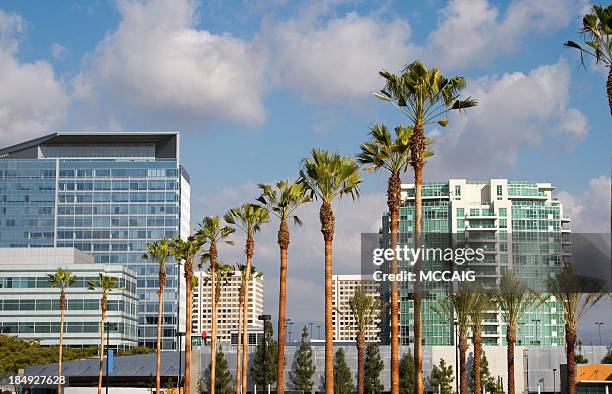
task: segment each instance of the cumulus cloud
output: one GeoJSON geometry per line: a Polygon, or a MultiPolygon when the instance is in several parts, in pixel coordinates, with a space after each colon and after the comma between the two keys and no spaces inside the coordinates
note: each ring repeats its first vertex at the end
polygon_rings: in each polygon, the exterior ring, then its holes
{"type": "Polygon", "coordinates": [[[451,0],[441,12],[437,28],[428,36],[433,46],[428,50],[430,58],[448,68],[457,68],[482,64],[516,50],[527,35],[534,31],[549,33],[565,26],[571,22],[580,9],[580,5],[570,0],[515,0],[509,3],[507,9],[503,12],[486,0],[451,0]]]}
{"type": "Polygon", "coordinates": [[[478,105],[451,119],[451,123],[445,133],[435,132],[435,148],[438,159],[432,162],[432,169],[436,175],[470,176],[477,172],[482,176],[494,176],[515,164],[518,151],[523,148],[537,146],[543,138],[553,132],[570,146],[582,140],[588,131],[588,124],[584,115],[577,109],[568,107],[570,76],[568,65],[562,58],[555,64],[539,66],[526,73],[517,72],[477,79],[469,84],[465,94],[478,99],[478,105]],[[556,129],[550,125],[558,125],[556,129]]]}
{"type": "Polygon", "coordinates": [[[114,112],[143,121],[149,120],[160,126],[170,125],[174,128],[204,123],[213,118],[229,119],[247,124],[264,122],[265,111],[262,99],[264,80],[265,60],[264,51],[255,44],[227,34],[219,35],[195,27],[196,4],[192,1],[184,0],[170,2],[162,0],[140,1],[119,0],[117,5],[122,18],[118,28],[101,41],[87,59],[88,66],[75,80],[75,95],[82,100],[92,100],[93,104],[102,103],[113,103],[114,112]]]}
{"type": "Polygon", "coordinates": [[[0,141],[4,144],[14,142],[38,135],[58,126],[64,120],[69,100],[62,82],[56,78],[53,68],[47,61],[39,60],[29,63],[23,63],[18,60],[17,55],[19,44],[18,35],[23,31],[25,23],[19,14],[8,14],[0,9],[0,87],[0,141]]]}
{"type": "Polygon", "coordinates": [[[574,194],[564,191],[559,192],[558,196],[564,207],[564,214],[572,219],[571,225],[572,231],[580,233],[602,233],[610,231],[610,177],[604,176],[600,176],[590,180],[588,186],[584,192],[574,194]]]}

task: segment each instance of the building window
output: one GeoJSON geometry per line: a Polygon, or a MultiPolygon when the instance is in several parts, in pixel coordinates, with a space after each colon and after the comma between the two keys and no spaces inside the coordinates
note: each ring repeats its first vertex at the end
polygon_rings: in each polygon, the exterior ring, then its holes
{"type": "Polygon", "coordinates": [[[503,191],[502,189],[502,185],[497,185],[496,188],[497,199],[500,200],[502,199],[502,195],[503,191]]]}
{"type": "Polygon", "coordinates": [[[459,185],[455,185],[455,199],[460,199],[461,195],[461,186],[459,185]]]}

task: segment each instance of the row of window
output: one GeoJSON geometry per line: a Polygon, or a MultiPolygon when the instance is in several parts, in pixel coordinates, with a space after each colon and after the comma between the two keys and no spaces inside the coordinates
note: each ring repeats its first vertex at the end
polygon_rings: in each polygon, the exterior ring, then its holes
{"type": "Polygon", "coordinates": [[[60,178],[94,178],[92,177],[101,178],[133,178],[166,177],[170,178],[178,176],[178,169],[158,169],[136,168],[129,168],[125,169],[60,169],[60,178]]]}
{"type": "Polygon", "coordinates": [[[141,215],[148,214],[152,215],[165,214],[177,214],[179,210],[177,204],[103,204],[99,205],[60,205],[58,208],[58,215],[112,215],[141,215]]]}
{"type": "MultiPolygon", "coordinates": [[[[59,300],[38,299],[34,300],[6,300],[0,300],[0,311],[59,311],[59,300]]],[[[100,310],[100,300],[94,299],[67,299],[66,308],[67,311],[96,311],[100,310]]],[[[134,302],[122,300],[108,300],[107,305],[107,310],[125,312],[129,314],[136,314],[136,305],[134,302]]]]}
{"type": "MultiPolygon", "coordinates": [[[[48,276],[30,277],[15,277],[5,276],[0,278],[0,288],[51,288],[48,276]]],[[[88,288],[89,286],[88,282],[92,280],[96,281],[100,278],[97,276],[77,276],[74,283],[69,286],[71,288],[88,288]]],[[[123,288],[130,292],[135,292],[135,282],[131,280],[126,280],[123,278],[118,278],[118,288],[123,288]]]]}
{"type": "Polygon", "coordinates": [[[59,203],[81,203],[104,202],[174,202],[178,201],[178,192],[150,192],[146,193],[142,192],[77,192],[70,194],[63,192],[59,194],[58,199],[59,203]]]}
{"type": "MultiPolygon", "coordinates": [[[[47,322],[0,322],[0,332],[11,334],[35,334],[56,333],[60,333],[60,324],[47,322]]],[[[77,334],[82,333],[98,333],[100,330],[100,322],[66,322],[64,325],[64,333],[68,334],[73,333],[77,334]]],[[[129,323],[112,323],[108,322],[104,330],[109,330],[111,334],[119,332],[129,337],[135,337],[137,329],[135,324],[129,323]]]]}
{"type": "Polygon", "coordinates": [[[123,217],[105,216],[64,217],[58,217],[58,227],[129,227],[142,227],[146,226],[153,227],[174,226],[178,226],[179,220],[178,216],[172,215],[165,215],[161,216],[157,215],[155,216],[127,216],[123,217]]]}
{"type": "Polygon", "coordinates": [[[137,181],[117,180],[112,181],[108,180],[80,181],[62,181],[58,183],[58,190],[65,191],[80,191],[103,190],[107,191],[114,190],[178,190],[177,181],[173,179],[174,180],[141,180],[137,181]]]}

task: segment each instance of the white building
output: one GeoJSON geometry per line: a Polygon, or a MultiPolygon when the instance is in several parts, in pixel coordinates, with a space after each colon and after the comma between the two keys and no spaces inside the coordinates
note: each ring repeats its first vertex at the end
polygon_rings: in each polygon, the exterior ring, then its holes
{"type": "MultiPolygon", "coordinates": [[[[222,288],[220,299],[217,305],[217,337],[219,342],[229,344],[231,340],[231,334],[237,330],[239,321],[239,292],[241,281],[241,271],[235,271],[222,288]]],[[[195,273],[198,279],[198,285],[194,288],[193,297],[192,332],[201,335],[205,334],[210,335],[212,322],[211,317],[211,285],[204,270],[195,273]]],[[[263,330],[263,321],[258,320],[258,316],[263,314],[264,306],[263,299],[264,291],[263,287],[264,283],[263,276],[251,278],[248,294],[248,325],[254,332],[263,330]]]]}
{"type": "Polygon", "coordinates": [[[106,320],[109,328],[109,343],[111,348],[129,348],[137,345],[138,303],[136,292],[136,274],[125,266],[118,264],[95,264],[92,257],[74,248],[0,248],[0,332],[31,340],[39,340],[42,345],[57,345],[59,341],[60,312],[59,307],[60,290],[49,285],[49,275],[61,268],[68,270],[76,277],[76,281],[66,289],[66,297],[64,345],[73,346],[98,346],[100,339],[100,292],[88,290],[88,281],[98,279],[100,273],[118,278],[117,287],[121,291],[110,291],[108,299],[106,320]]]}
{"type": "MultiPolygon", "coordinates": [[[[362,286],[366,292],[375,298],[380,298],[380,283],[373,280],[371,276],[351,275],[332,275],[332,305],[333,309],[332,313],[334,333],[333,341],[355,341],[357,332],[355,319],[350,310],[349,302],[358,287],[362,286]]],[[[366,331],[366,342],[377,342],[379,338],[379,326],[380,320],[376,318],[368,327],[366,331]]]]}

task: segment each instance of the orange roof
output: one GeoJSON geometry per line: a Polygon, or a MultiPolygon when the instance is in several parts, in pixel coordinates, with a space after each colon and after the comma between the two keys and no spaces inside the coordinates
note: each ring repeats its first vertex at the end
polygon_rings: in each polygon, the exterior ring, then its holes
{"type": "Polygon", "coordinates": [[[577,365],[577,381],[612,381],[612,364],[590,364],[586,365],[577,365]]]}

